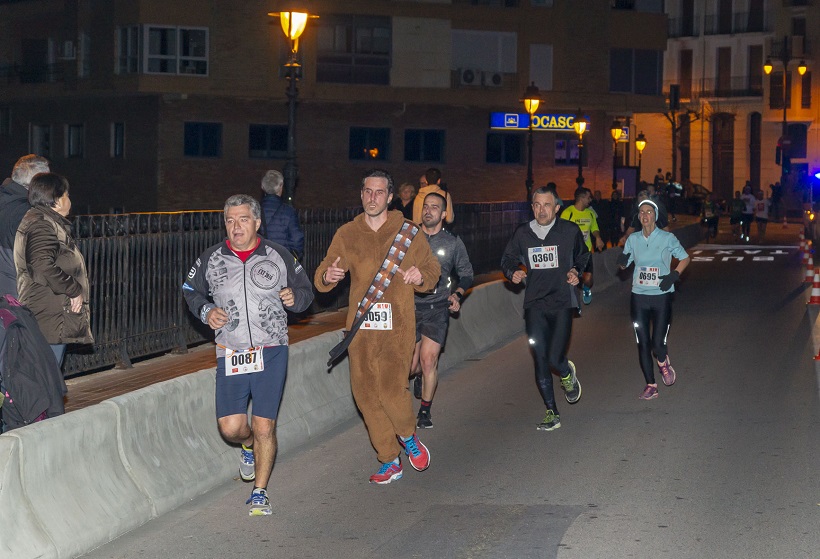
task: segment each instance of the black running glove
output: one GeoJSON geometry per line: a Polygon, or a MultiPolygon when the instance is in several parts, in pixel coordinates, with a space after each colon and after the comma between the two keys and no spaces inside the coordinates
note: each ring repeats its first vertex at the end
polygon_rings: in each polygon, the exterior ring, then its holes
{"type": "Polygon", "coordinates": [[[672,270],[668,275],[660,276],[661,281],[659,286],[662,291],[668,291],[672,287],[675,282],[679,280],[680,276],[679,272],[672,270]]]}
{"type": "Polygon", "coordinates": [[[628,253],[621,253],[623,254],[619,255],[616,262],[619,267],[624,268],[628,265],[630,254],[628,253]]]}

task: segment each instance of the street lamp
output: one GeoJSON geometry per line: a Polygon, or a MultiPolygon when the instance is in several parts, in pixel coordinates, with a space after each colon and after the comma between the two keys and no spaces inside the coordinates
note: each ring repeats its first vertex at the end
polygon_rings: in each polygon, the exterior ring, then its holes
{"type": "Polygon", "coordinates": [[[298,172],[298,167],[296,163],[296,140],[295,136],[296,114],[296,105],[298,94],[296,82],[301,76],[301,67],[297,59],[299,40],[306,27],[308,19],[319,17],[297,9],[289,9],[278,12],[267,13],[269,16],[278,17],[283,31],[290,44],[290,51],[288,59],[284,66],[286,78],[288,79],[288,86],[286,92],[288,103],[288,124],[286,162],[283,173],[284,183],[284,194],[283,198],[286,203],[292,204],[298,172]]]}
{"type": "Polygon", "coordinates": [[[613,191],[617,189],[617,179],[616,175],[617,159],[617,144],[623,132],[622,126],[619,121],[615,120],[612,124],[610,132],[613,139],[613,164],[612,187],[613,191]]]}
{"type": "Polygon", "coordinates": [[[540,104],[540,91],[533,81],[526,89],[521,100],[524,104],[525,108],[529,115],[528,138],[528,153],[526,186],[527,194],[527,201],[531,196],[533,184],[533,118],[540,104]]]}
{"type": "MultiPolygon", "coordinates": [[[[783,111],[781,137],[778,143],[778,147],[781,157],[781,184],[785,184],[788,172],[788,164],[783,165],[787,155],[790,143],[788,136],[787,109],[787,75],[789,62],[792,60],[789,47],[788,36],[783,36],[783,43],[779,59],[782,61],[783,69],[782,105],[783,111]]],[[[773,68],[772,59],[768,57],[763,67],[764,71],[767,75],[771,74],[773,68]]],[[[802,76],[806,73],[807,69],[805,61],[801,59],[798,66],[798,73],[802,76]]]]}
{"type": "Polygon", "coordinates": [[[579,138],[578,147],[578,175],[576,179],[577,186],[580,187],[584,184],[584,178],[582,173],[583,165],[583,151],[584,147],[583,142],[583,135],[588,127],[588,123],[581,113],[581,109],[579,108],[573,120],[573,128],[579,138]]]}
{"type": "Polygon", "coordinates": [[[638,182],[640,182],[641,178],[642,153],[646,146],[647,142],[646,138],[641,130],[637,137],[635,143],[636,148],[638,152],[638,182]]]}

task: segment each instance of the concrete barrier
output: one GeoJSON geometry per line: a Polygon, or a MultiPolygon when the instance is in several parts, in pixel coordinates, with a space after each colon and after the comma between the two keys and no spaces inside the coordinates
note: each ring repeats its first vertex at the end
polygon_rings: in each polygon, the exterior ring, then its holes
{"type": "Polygon", "coordinates": [[[356,414],[356,407],[351,393],[349,363],[346,357],[337,363],[328,373],[327,364],[329,350],[342,340],[342,330],[322,334],[290,346],[288,376],[284,392],[282,405],[277,423],[277,436],[280,453],[301,445],[312,437],[325,432],[356,414]]]}
{"type": "Polygon", "coordinates": [[[477,286],[471,290],[460,313],[462,324],[478,352],[488,350],[523,330],[523,322],[517,309],[522,303],[516,303],[514,298],[510,296],[503,282],[498,281],[477,286]]]}
{"type": "MultiPolygon", "coordinates": [[[[109,401],[3,434],[2,438],[16,439],[19,444],[19,482],[36,519],[56,548],[58,558],[75,557],[141,525],[152,517],[152,508],[147,495],[140,489],[122,460],[118,436],[118,408],[109,401]]],[[[25,542],[11,550],[11,556],[17,559],[40,557],[34,550],[47,544],[39,531],[28,533],[22,530],[18,537],[25,542]]],[[[2,507],[14,510],[18,504],[3,488],[2,507]]]]}
{"type": "MultiPolygon", "coordinates": [[[[24,559],[28,557],[51,559],[58,557],[57,550],[32,510],[30,501],[21,484],[21,467],[18,438],[0,436],[0,495],[4,503],[0,510],[0,559],[24,559]]],[[[39,494],[35,493],[34,498],[40,498],[39,494]]]]}
{"type": "Polygon", "coordinates": [[[112,399],[105,402],[117,408],[117,427],[124,465],[130,472],[143,492],[149,497],[152,517],[163,514],[208,491],[236,474],[239,460],[238,450],[227,445],[220,435],[216,423],[214,398],[215,370],[205,370],[157,384],[112,399]]]}

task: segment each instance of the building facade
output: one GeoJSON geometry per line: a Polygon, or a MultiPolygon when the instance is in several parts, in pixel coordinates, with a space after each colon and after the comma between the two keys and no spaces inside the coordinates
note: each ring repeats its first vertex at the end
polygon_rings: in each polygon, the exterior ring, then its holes
{"type": "Polygon", "coordinates": [[[820,170],[820,139],[817,132],[818,104],[817,81],[811,77],[815,60],[812,50],[819,37],[820,5],[806,0],[669,0],[666,4],[669,26],[669,38],[664,63],[664,87],[667,97],[676,85],[680,93],[680,107],[673,116],[668,105],[664,114],[637,116],[637,123],[652,143],[644,152],[645,180],[651,180],[657,168],[674,172],[676,179],[703,185],[727,201],[749,181],[754,189],[762,189],[768,197],[772,184],[782,180],[789,208],[797,209],[807,194],[806,177],[820,170]],[[673,162],[672,117],[676,122],[677,135],[673,162]],[[771,62],[771,73],[767,74],[764,69],[767,62],[771,62]]]}
{"type": "MultiPolygon", "coordinates": [[[[416,182],[427,167],[439,167],[456,203],[525,199],[526,193],[528,117],[520,100],[528,84],[538,86],[542,101],[534,121],[532,165],[535,187],[555,181],[563,198],[572,198],[580,156],[586,187],[610,189],[614,163],[634,170],[637,115],[663,112],[663,53],[667,43],[667,23],[662,0],[428,0],[410,1],[350,0],[344,3],[316,0],[302,5],[319,19],[311,19],[299,43],[300,74],[295,132],[299,175],[293,203],[303,208],[358,205],[360,176],[367,168],[386,167],[399,182],[416,182]],[[578,110],[590,121],[581,152],[571,123],[578,110]],[[614,145],[609,129],[616,118],[627,131],[626,140],[614,145]],[[491,127],[491,119],[500,117],[502,125],[491,127]]],[[[281,8],[275,1],[247,0],[0,0],[0,163],[7,173],[19,155],[34,152],[52,159],[54,170],[69,177],[76,213],[166,211],[219,208],[229,194],[240,192],[256,195],[265,170],[284,167],[288,132],[287,76],[283,67],[291,50],[277,19],[266,14],[281,8]]]]}

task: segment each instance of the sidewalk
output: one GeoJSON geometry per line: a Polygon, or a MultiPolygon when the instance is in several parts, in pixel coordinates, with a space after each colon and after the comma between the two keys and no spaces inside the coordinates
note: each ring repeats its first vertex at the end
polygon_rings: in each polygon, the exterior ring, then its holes
{"type": "MultiPolygon", "coordinates": [[[[136,362],[131,369],[112,369],[66,380],[68,391],[65,402],[66,412],[84,408],[116,396],[128,393],[153,384],[202,370],[215,367],[216,361],[213,343],[205,343],[189,349],[186,354],[178,354],[170,353],[136,362]]],[[[289,342],[293,344],[320,334],[344,328],[347,308],[338,311],[326,312],[310,316],[295,324],[289,326],[289,342]]],[[[670,224],[672,229],[698,222],[698,218],[686,215],[680,215],[677,222],[670,224]]],[[[500,273],[479,275],[474,280],[476,285],[502,278],[500,273]]]]}

